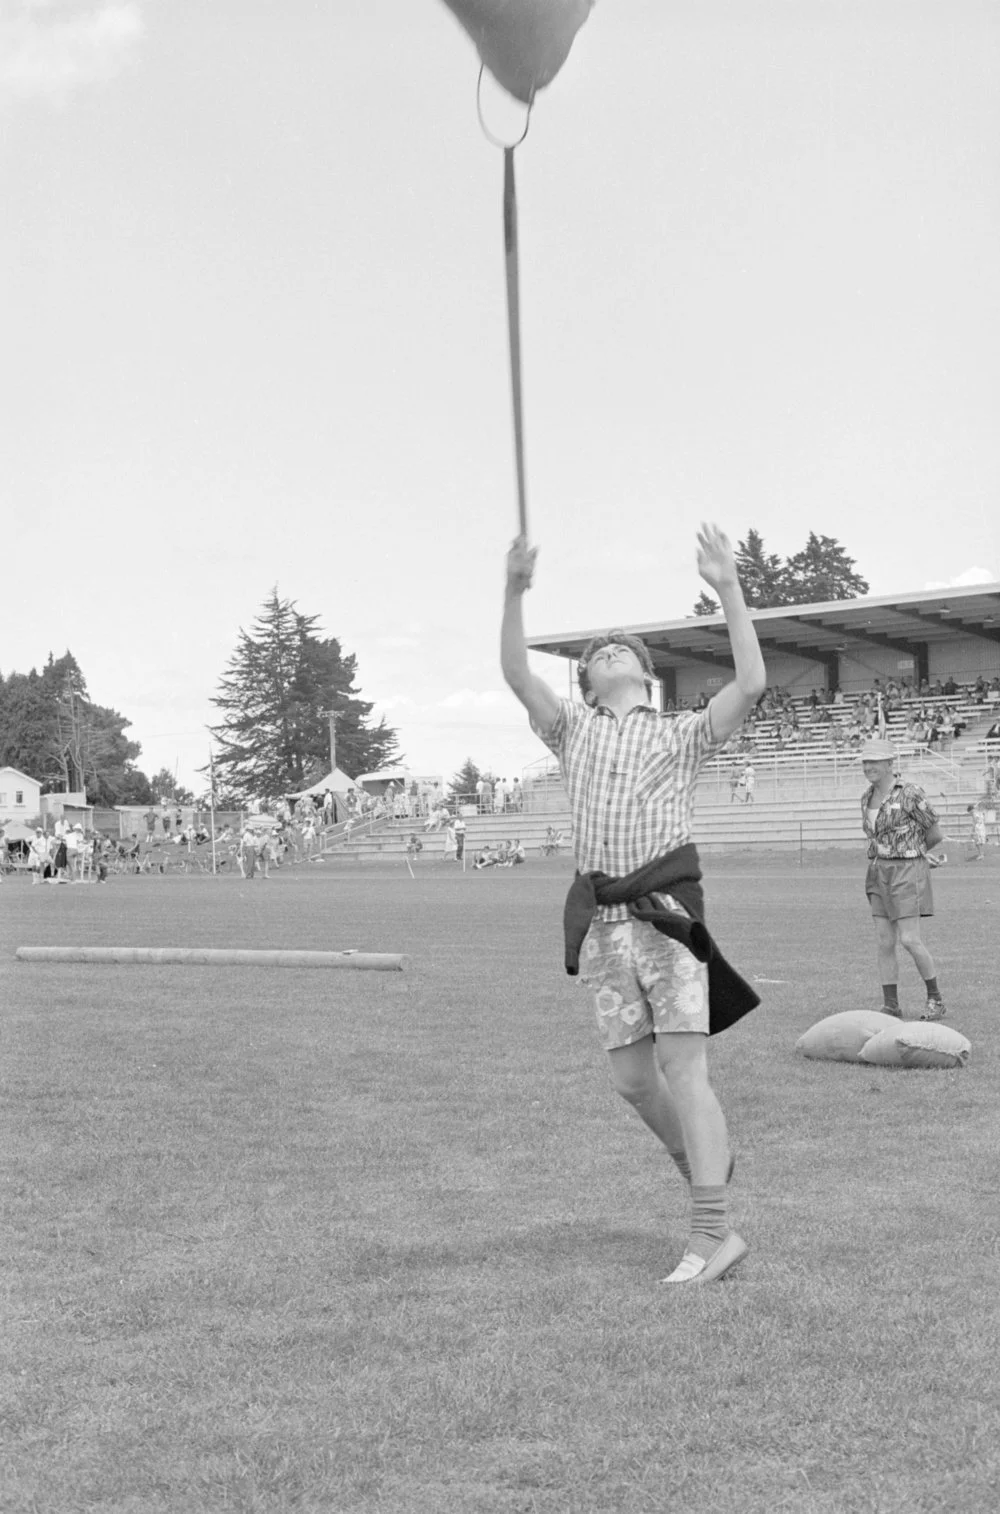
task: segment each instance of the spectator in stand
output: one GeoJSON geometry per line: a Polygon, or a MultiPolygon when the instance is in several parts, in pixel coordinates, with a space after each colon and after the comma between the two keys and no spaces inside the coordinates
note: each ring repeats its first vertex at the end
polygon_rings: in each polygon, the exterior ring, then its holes
{"type": "Polygon", "coordinates": [[[523,793],[519,779],[516,775],[512,782],[512,786],[510,796],[510,809],[516,813],[521,813],[523,810],[523,793]]]}
{"type": "Polygon", "coordinates": [[[492,790],[488,781],[481,777],[477,782],[476,786],[477,802],[477,807],[480,814],[488,812],[491,807],[492,790]]]}
{"type": "Polygon", "coordinates": [[[504,778],[498,778],[494,786],[494,811],[498,814],[504,814],[506,806],[506,784],[504,778]]]}
{"type": "Polygon", "coordinates": [[[950,673],[947,680],[944,685],[943,690],[943,694],[948,697],[952,697],[958,694],[959,690],[953,673],[950,673]]]}

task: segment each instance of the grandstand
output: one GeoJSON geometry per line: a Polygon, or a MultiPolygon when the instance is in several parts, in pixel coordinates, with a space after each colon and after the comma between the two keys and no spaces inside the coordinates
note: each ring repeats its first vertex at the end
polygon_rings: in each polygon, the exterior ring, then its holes
{"type": "MultiPolygon", "coordinates": [[[[864,785],[858,754],[866,736],[878,729],[880,718],[899,752],[901,773],[924,788],[950,834],[967,833],[966,806],[984,795],[987,761],[1000,755],[1000,738],[987,736],[1000,720],[1000,582],[959,589],[751,611],[765,658],[770,688],[757,712],[702,771],[697,797],[696,838],[702,850],[753,848],[787,850],[862,845],[858,801],[864,785]],[[752,804],[733,778],[749,760],[757,778],[752,804]]],[[[724,618],[720,615],[620,628],[642,637],[649,648],[658,684],[655,696],[663,710],[696,708],[733,675],[724,618]]],[[[549,826],[570,834],[568,802],[555,761],[544,755],[522,774],[523,811],[503,816],[467,814],[469,851],[517,835],[532,855],[540,850],[549,826]]],[[[359,859],[403,855],[414,822],[384,820],[349,842],[335,841],[336,852],[359,859]]],[[[576,698],[576,662],[590,638],[611,628],[528,638],[530,648],[566,660],[568,696],[576,698]]],[[[425,859],[444,854],[444,833],[419,831],[425,859]]]]}
{"type": "MultiPolygon", "coordinates": [[[[986,738],[1000,717],[1000,583],[751,611],[765,659],[770,690],[762,709],[703,771],[698,791],[697,834],[701,847],[859,845],[857,802],[863,783],[857,754],[867,733],[878,727],[880,713],[900,753],[902,774],[925,787],[948,829],[957,829],[966,806],[982,795],[988,755],[1000,753],[1000,740],[986,738]],[[753,805],[732,792],[733,769],[749,759],[757,777],[753,805]]],[[[662,710],[696,708],[733,675],[725,619],[719,615],[620,628],[642,637],[651,652],[662,710]]],[[[590,638],[612,628],[527,638],[531,649],[567,660],[567,693],[574,698],[576,662],[590,638]]],[[[557,811],[558,773],[545,762],[524,774],[525,809],[557,811]]]]}

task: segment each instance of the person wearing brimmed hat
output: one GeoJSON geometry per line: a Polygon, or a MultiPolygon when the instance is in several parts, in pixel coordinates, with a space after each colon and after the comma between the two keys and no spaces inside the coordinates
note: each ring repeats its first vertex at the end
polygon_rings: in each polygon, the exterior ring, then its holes
{"type": "Polygon", "coordinates": [[[898,1000],[898,946],[909,952],[926,985],[926,1005],[920,1019],[937,1021],[945,1016],[945,1007],[938,986],[934,961],[921,937],[920,920],[934,913],[927,853],[944,839],[938,819],[921,788],[896,778],[896,752],[889,739],[877,738],[866,742],[860,755],[868,786],[861,799],[862,825],[869,844],[865,888],[874,920],[884,1012],[902,1018],[898,1000]]]}

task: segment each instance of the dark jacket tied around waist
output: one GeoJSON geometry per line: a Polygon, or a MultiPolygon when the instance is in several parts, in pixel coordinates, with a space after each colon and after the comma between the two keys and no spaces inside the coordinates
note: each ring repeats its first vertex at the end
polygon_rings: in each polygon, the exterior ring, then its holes
{"type": "Polygon", "coordinates": [[[564,910],[565,964],[568,975],[579,975],[579,952],[598,906],[626,904],[631,917],[652,924],[658,931],[682,943],[699,961],[707,964],[709,995],[709,1033],[713,1035],[727,1028],[760,1003],[760,997],[722,956],[704,924],[704,899],[697,848],[690,842],[619,878],[599,872],[577,873],[568,893],[564,910]],[[662,908],[655,895],[668,892],[689,914],[662,908]]]}

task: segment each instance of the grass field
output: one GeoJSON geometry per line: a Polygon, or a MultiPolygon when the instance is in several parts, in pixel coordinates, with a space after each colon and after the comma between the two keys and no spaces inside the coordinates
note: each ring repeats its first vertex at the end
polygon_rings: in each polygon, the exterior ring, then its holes
{"type": "MultiPolygon", "coordinates": [[[[971,1066],[956,1072],[896,1072],[799,1060],[793,1041],[821,1015],[879,1001],[860,856],[707,859],[710,923],[731,961],[761,982],[762,1008],[712,1044],[714,1075],[738,1154],[732,1205],[752,1253],[729,1281],[702,1289],[657,1287],[684,1247],[688,1205],[676,1170],[610,1087],[585,992],[562,974],[560,928],[567,860],[466,876],[447,866],[307,867],[248,885],[238,878],[120,877],[105,885],[33,888],[21,878],[0,885],[0,1026],[3,1072],[0,1510],[24,1512],[329,1511],[339,1514],[558,1514],[617,1510],[750,1514],[778,1511],[991,1511],[1000,1506],[997,980],[1000,856],[948,867],[934,876],[939,915],[926,929],[953,1024],[974,1042],[971,1066]],[[73,944],[357,947],[408,953],[406,974],[239,969],[30,966],[12,961],[16,945],[73,944]]],[[[919,983],[908,959],[900,979],[904,1012],[919,1010],[919,983]]]]}

